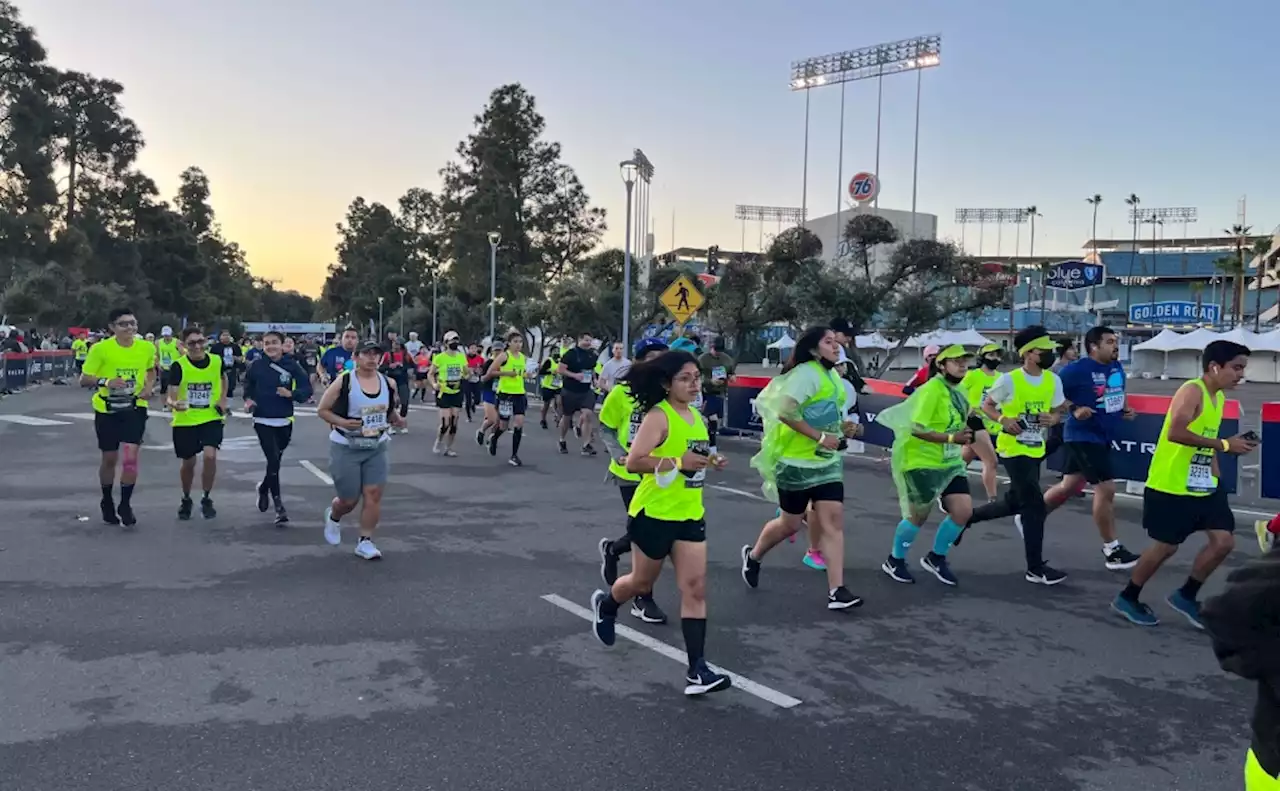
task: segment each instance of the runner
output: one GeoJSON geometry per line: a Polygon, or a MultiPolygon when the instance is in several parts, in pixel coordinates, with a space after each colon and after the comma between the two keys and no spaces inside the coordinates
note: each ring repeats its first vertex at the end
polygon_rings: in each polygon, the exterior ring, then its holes
{"type": "Polygon", "coordinates": [[[180,520],[190,520],[194,504],[191,497],[197,456],[201,456],[201,479],[203,495],[200,503],[202,516],[206,519],[215,518],[216,512],[211,496],[217,473],[217,453],[223,440],[227,400],[226,375],[222,368],[222,359],[206,354],[206,340],[199,327],[187,326],[182,333],[186,353],[175,360],[167,372],[173,392],[167,405],[175,412],[172,419],[172,442],[175,454],[180,460],[180,479],[182,494],[178,515],[180,520]]]}
{"type": "Polygon", "coordinates": [[[1046,515],[1051,513],[1082,491],[1086,481],[1093,486],[1093,517],[1103,543],[1104,565],[1111,570],[1126,570],[1137,564],[1139,557],[1123,546],[1117,538],[1114,514],[1115,485],[1111,469],[1111,444],[1117,433],[1121,421],[1136,416],[1125,400],[1125,374],[1119,362],[1118,340],[1114,330],[1105,326],[1090,328],[1085,337],[1086,357],[1077,359],[1061,369],[1060,376],[1066,400],[1073,405],[1068,414],[1064,431],[1066,461],[1063,480],[1045,492],[1046,515]]]}
{"type": "Polygon", "coordinates": [[[97,388],[91,400],[95,415],[95,431],[101,455],[99,477],[102,493],[101,508],[103,523],[131,527],[137,523],[130,503],[138,475],[138,453],[146,428],[148,402],[155,385],[156,352],[153,345],[137,337],[138,322],[131,308],[117,308],[110,311],[108,325],[114,336],[96,342],[89,350],[80,379],[81,386],[97,388]],[[113,491],[118,460],[121,466],[119,508],[114,504],[113,491]]]}
{"type": "Polygon", "coordinates": [[[476,441],[479,446],[484,447],[487,441],[486,433],[498,425],[496,388],[498,383],[496,379],[488,377],[487,373],[494,359],[505,349],[505,345],[500,341],[494,341],[485,355],[485,360],[480,376],[481,399],[484,407],[484,416],[481,427],[476,431],[476,441]]]}
{"type": "Polygon", "coordinates": [[[771,549],[800,529],[802,518],[812,502],[814,510],[809,522],[817,525],[821,550],[825,559],[828,588],[827,608],[835,611],[859,606],[864,602],[844,587],[843,484],[843,457],[838,451],[842,437],[855,435],[856,425],[843,419],[842,408],[846,391],[835,369],[842,350],[830,329],[824,326],[808,329],[799,339],[781,373],[756,397],[756,408],[765,424],[761,449],[750,463],[762,476],[764,496],[778,504],[781,514],[766,522],[755,544],[741,547],[742,576],[749,588],[758,588],[762,560],[771,549]]]}
{"type": "Polygon", "coordinates": [[[548,413],[553,407],[557,407],[554,414],[555,422],[559,423],[559,411],[558,407],[563,385],[563,376],[557,372],[561,358],[559,351],[553,349],[548,357],[541,363],[538,373],[542,403],[540,418],[540,426],[543,430],[548,429],[548,413]]]}
{"type": "Polygon", "coordinates": [[[958,580],[950,569],[947,556],[972,511],[967,473],[961,451],[972,440],[974,432],[965,425],[970,409],[969,400],[961,387],[971,355],[959,344],[942,349],[934,358],[935,375],[916,389],[907,401],[884,410],[875,419],[895,432],[892,456],[893,479],[898,492],[902,518],[895,531],[890,554],[882,564],[881,570],[897,583],[915,583],[907,563],[908,553],[920,530],[928,519],[935,501],[941,502],[945,515],[936,532],[932,550],[919,559],[921,566],[946,585],[955,586],[958,580]]]}
{"type": "Polygon", "coordinates": [[[227,387],[227,398],[234,397],[236,379],[235,375],[236,367],[243,357],[243,352],[240,346],[233,341],[231,332],[224,328],[219,335],[219,340],[208,349],[208,353],[221,359],[224,377],[227,387]]]}
{"type": "Polygon", "coordinates": [[[414,377],[412,381],[412,388],[411,397],[416,398],[426,404],[429,385],[429,373],[431,366],[431,359],[430,348],[420,343],[419,347],[413,358],[414,377]]]}
{"type": "Polygon", "coordinates": [[[341,520],[363,501],[355,555],[367,560],[378,560],[383,556],[372,540],[379,521],[383,491],[389,474],[388,428],[404,424],[397,409],[394,385],[377,370],[384,350],[379,342],[371,340],[360,345],[355,368],[337,377],[325,391],[317,407],[317,415],[331,426],[329,468],[336,495],[325,512],[325,540],[335,546],[341,543],[341,520]]]}
{"type": "Polygon", "coordinates": [[[84,333],[73,339],[71,348],[73,352],[75,364],[75,370],[77,374],[82,373],[84,363],[87,358],[89,349],[89,344],[84,333]]]}
{"type": "Polygon", "coordinates": [[[414,363],[410,356],[392,332],[388,334],[392,336],[389,341],[389,349],[383,356],[380,370],[396,385],[398,406],[403,427],[397,428],[393,426],[389,433],[408,433],[407,419],[410,397],[410,377],[414,363]]]}
{"type": "Polygon", "coordinates": [[[428,369],[428,379],[432,390],[436,393],[435,402],[439,409],[440,424],[433,452],[448,457],[458,456],[453,448],[456,438],[459,413],[463,406],[462,383],[468,367],[466,355],[460,350],[460,336],[456,331],[450,330],[444,334],[444,342],[447,350],[435,355],[428,369]]]}
{"type": "Polygon", "coordinates": [[[971,412],[966,425],[973,433],[973,441],[962,447],[962,458],[966,465],[978,458],[982,465],[981,478],[988,502],[994,501],[998,495],[997,468],[998,464],[992,437],[999,435],[1001,428],[999,423],[985,418],[982,412],[982,405],[987,393],[999,378],[998,367],[1002,358],[1002,350],[999,344],[990,343],[981,347],[977,354],[979,366],[967,372],[959,387],[967,395],[971,412]]]}
{"type": "Polygon", "coordinates": [[[524,418],[527,408],[527,400],[524,377],[527,359],[522,352],[523,334],[514,330],[507,334],[506,349],[498,354],[490,365],[486,376],[496,381],[498,423],[488,441],[490,456],[496,456],[498,441],[508,426],[512,426],[512,450],[509,464],[514,467],[524,466],[518,455],[522,438],[524,418]]]}
{"type": "Polygon", "coordinates": [[[596,362],[592,347],[593,338],[589,332],[584,332],[579,337],[577,345],[562,353],[556,372],[562,377],[563,387],[561,398],[563,408],[560,429],[559,449],[561,454],[567,454],[567,433],[573,426],[584,440],[581,451],[582,455],[595,456],[597,451],[591,446],[595,431],[594,414],[595,395],[592,391],[593,370],[596,362]],[[575,422],[580,420],[584,422],[575,427],[575,422]]]}
{"type": "Polygon", "coordinates": [[[1132,570],[1129,583],[1113,602],[1111,607],[1135,625],[1154,626],[1160,622],[1150,607],[1139,600],[1142,588],[1189,536],[1204,530],[1208,541],[1193,560],[1191,572],[1182,586],[1167,596],[1166,602],[1197,628],[1203,628],[1197,596],[1203,584],[1234,548],[1234,518],[1225,490],[1219,488],[1219,452],[1239,455],[1254,451],[1258,444],[1252,432],[1229,438],[1218,438],[1226,391],[1235,388],[1244,377],[1250,351],[1245,346],[1226,340],[1212,341],[1202,355],[1203,375],[1182,385],[1171,401],[1151,460],[1143,498],[1143,526],[1152,541],[1132,570]]]}
{"type": "Polygon", "coordinates": [[[982,522],[1014,515],[1023,537],[1027,568],[1025,579],[1033,584],[1056,585],[1066,579],[1066,575],[1045,563],[1043,556],[1045,505],[1039,482],[1042,462],[1045,456],[1046,430],[1060,421],[1065,402],[1061,381],[1051,370],[1056,345],[1043,326],[1034,325],[1015,334],[1014,344],[1023,362],[1021,367],[999,377],[983,401],[983,413],[988,420],[998,421],[1002,428],[996,440],[996,450],[1009,478],[1009,488],[1002,499],[976,508],[965,527],[982,522]]]}
{"type": "Polygon", "coordinates": [[[600,392],[607,396],[610,391],[630,367],[630,361],[626,358],[624,346],[621,342],[614,342],[610,349],[610,357],[598,366],[598,383],[600,392]]]}
{"type": "Polygon", "coordinates": [[[163,410],[170,411],[170,405],[167,399],[167,390],[171,383],[169,379],[172,366],[182,354],[179,344],[174,338],[173,328],[167,325],[161,329],[161,339],[156,343],[159,368],[160,394],[163,400],[163,410]]]}
{"type": "Polygon", "coordinates": [[[930,344],[923,349],[923,363],[903,387],[903,393],[909,396],[921,385],[933,376],[933,360],[939,352],[939,345],[930,344]]]}
{"type": "MultiPolygon", "coordinates": [[[[264,353],[264,339],[260,336],[252,339],[251,344],[251,348],[245,352],[244,357],[246,369],[246,377],[248,368],[256,361],[262,357],[264,353]]],[[[293,350],[293,344],[292,339],[288,339],[290,352],[291,354],[293,350]]]]}
{"type": "Polygon", "coordinates": [[[354,370],[359,334],[355,327],[347,325],[342,332],[339,345],[326,350],[321,356],[317,372],[326,387],[344,371],[354,370]]]}
{"type": "Polygon", "coordinates": [[[688,662],[685,692],[690,697],[730,687],[730,678],[711,669],[704,659],[707,618],[705,594],[707,557],[703,486],[707,468],[723,469],[728,461],[722,456],[710,454],[705,424],[690,404],[701,390],[696,358],[689,353],[667,352],[646,363],[634,364],[623,379],[644,416],[626,457],[626,471],[643,477],[628,508],[628,531],[634,547],[631,572],[613,582],[610,591],[596,590],[591,596],[594,635],[607,647],[615,642],[616,617],[620,604],[652,590],[665,559],[670,556],[681,595],[681,618],[688,662]]]}
{"type": "Polygon", "coordinates": [[[723,351],[724,339],[717,337],[712,341],[711,350],[699,356],[699,366],[703,377],[702,394],[703,398],[702,415],[707,421],[711,447],[716,452],[719,423],[724,410],[724,398],[727,391],[728,378],[733,375],[736,369],[736,361],[723,351]]]}
{"type": "MultiPolygon", "coordinates": [[[[631,443],[645,415],[639,408],[627,384],[620,381],[610,391],[602,407],[599,419],[602,425],[601,438],[610,457],[609,469],[612,479],[619,487],[625,510],[629,508],[641,479],[639,474],[628,472],[624,463],[631,443]]],[[[606,585],[611,585],[618,579],[618,565],[621,555],[631,551],[632,541],[625,532],[618,540],[603,538],[598,542],[602,562],[601,575],[606,585]]],[[[668,618],[653,599],[651,589],[636,595],[630,612],[633,616],[647,623],[665,624],[668,618]]],[[[649,362],[668,350],[665,342],[658,338],[645,338],[635,343],[634,356],[636,362],[649,362]]]]}
{"type": "Polygon", "coordinates": [[[253,414],[254,429],[266,462],[266,473],[257,488],[257,508],[264,513],[273,505],[276,526],[284,526],[289,520],[282,500],[279,476],[282,456],[291,441],[294,421],[294,404],[309,402],[313,393],[307,371],[284,353],[283,334],[270,330],[262,336],[263,355],[248,366],[244,380],[245,410],[253,414]]]}
{"type": "Polygon", "coordinates": [[[481,345],[473,342],[468,348],[467,359],[467,376],[463,383],[463,401],[465,414],[469,423],[474,421],[475,410],[481,399],[481,385],[480,378],[486,363],[485,359],[481,352],[481,345]]]}

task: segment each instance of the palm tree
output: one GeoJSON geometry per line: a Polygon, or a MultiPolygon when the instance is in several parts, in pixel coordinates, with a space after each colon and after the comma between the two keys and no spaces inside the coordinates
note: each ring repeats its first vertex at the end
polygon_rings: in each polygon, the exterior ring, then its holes
{"type": "MultiPolygon", "coordinates": [[[[1232,327],[1234,327],[1235,293],[1235,286],[1238,274],[1243,273],[1243,266],[1239,258],[1233,255],[1217,257],[1213,262],[1216,269],[1220,270],[1225,277],[1229,277],[1232,284],[1232,291],[1233,301],[1231,305],[1233,318],[1232,327]]],[[[1225,318],[1228,305],[1225,285],[1222,294],[1222,313],[1225,318]]]]}
{"type": "Polygon", "coordinates": [[[1190,291],[1195,300],[1196,310],[1195,314],[1196,318],[1196,322],[1199,326],[1203,326],[1202,312],[1203,294],[1205,287],[1204,282],[1192,282],[1190,285],[1190,291]]]}
{"type": "Polygon", "coordinates": [[[1235,238],[1236,256],[1236,267],[1240,276],[1233,278],[1233,286],[1232,290],[1233,298],[1232,328],[1243,318],[1244,281],[1244,244],[1252,227],[1241,224],[1235,224],[1229,229],[1223,231],[1235,238]]]}
{"type": "Polygon", "coordinates": [[[1132,281],[1134,265],[1136,261],[1138,230],[1138,210],[1141,200],[1135,193],[1131,193],[1125,200],[1131,211],[1133,223],[1133,234],[1130,267],[1125,286],[1125,314],[1127,323],[1130,307],[1130,286],[1132,281]]]}
{"type": "Polygon", "coordinates": [[[1092,207],[1092,225],[1091,238],[1093,241],[1093,255],[1095,264],[1099,264],[1097,248],[1097,225],[1098,207],[1103,201],[1103,197],[1099,194],[1095,194],[1086,200],[1092,207]]]}
{"type": "Polygon", "coordinates": [[[1255,297],[1255,312],[1254,333],[1260,332],[1261,311],[1261,303],[1265,258],[1270,251],[1272,244],[1272,239],[1267,237],[1260,237],[1254,240],[1251,251],[1256,267],[1254,283],[1256,292],[1255,297]]]}

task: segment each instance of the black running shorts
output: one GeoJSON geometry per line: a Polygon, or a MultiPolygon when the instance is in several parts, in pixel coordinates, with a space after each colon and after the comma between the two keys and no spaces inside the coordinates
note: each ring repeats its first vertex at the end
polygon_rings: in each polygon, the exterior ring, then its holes
{"type": "Polygon", "coordinates": [[[784,514],[803,515],[811,502],[827,501],[844,503],[844,485],[842,481],[833,481],[801,490],[792,490],[778,489],[779,507],[784,514]]]}
{"type": "Polygon", "coordinates": [[[110,413],[95,413],[95,431],[100,452],[116,452],[122,444],[141,445],[148,415],[145,408],[135,407],[134,409],[110,413]]]}
{"type": "Polygon", "coordinates": [[[1064,475],[1080,474],[1084,476],[1088,483],[1095,485],[1101,482],[1113,480],[1110,448],[1108,444],[1085,442],[1066,442],[1063,446],[1065,453],[1064,475]]]}
{"type": "Polygon", "coordinates": [[[1143,527],[1153,541],[1178,546],[1197,531],[1218,530],[1230,532],[1234,530],[1234,516],[1230,508],[1226,492],[1221,489],[1205,496],[1174,495],[1146,488],[1143,497],[1143,527]]]}
{"type": "Polygon", "coordinates": [[[222,420],[214,420],[204,423],[191,426],[176,426],[172,428],[172,434],[174,450],[177,458],[185,460],[193,458],[201,453],[204,448],[220,448],[224,434],[224,424],[222,420]]]}
{"type": "Polygon", "coordinates": [[[627,532],[631,539],[633,546],[647,557],[656,560],[663,560],[669,555],[675,542],[680,541],[695,543],[705,542],[705,524],[704,520],[670,521],[651,518],[642,511],[629,520],[627,532]]]}

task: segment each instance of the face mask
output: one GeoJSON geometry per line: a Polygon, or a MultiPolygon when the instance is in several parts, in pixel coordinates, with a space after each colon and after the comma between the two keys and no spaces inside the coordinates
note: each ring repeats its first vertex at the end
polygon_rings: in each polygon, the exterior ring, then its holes
{"type": "Polygon", "coordinates": [[[451,341],[448,345],[451,350],[457,350],[461,344],[455,341],[451,341]]]}
{"type": "Polygon", "coordinates": [[[824,369],[829,370],[833,369],[837,364],[833,361],[829,360],[824,357],[818,357],[819,360],[824,368],[824,369]]]}
{"type": "Polygon", "coordinates": [[[981,362],[983,367],[991,369],[998,367],[1000,361],[999,358],[983,357],[981,362]]]}
{"type": "Polygon", "coordinates": [[[1039,352],[1039,365],[1042,370],[1046,370],[1050,369],[1056,360],[1056,354],[1052,351],[1045,350],[1039,352]]]}
{"type": "Polygon", "coordinates": [[[942,372],[945,379],[950,385],[954,386],[959,384],[963,381],[963,377],[958,377],[942,372]]]}

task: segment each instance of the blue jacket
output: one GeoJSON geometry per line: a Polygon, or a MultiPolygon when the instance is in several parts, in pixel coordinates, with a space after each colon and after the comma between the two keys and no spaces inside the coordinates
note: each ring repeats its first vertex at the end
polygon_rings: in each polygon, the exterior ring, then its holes
{"type": "Polygon", "coordinates": [[[294,415],[294,403],[305,403],[313,393],[308,374],[288,355],[283,355],[279,362],[274,362],[264,355],[249,365],[245,377],[243,387],[244,398],[254,401],[254,416],[265,418],[288,418],[294,415]],[[292,398],[281,397],[275,390],[279,387],[289,387],[293,392],[292,398]]]}

